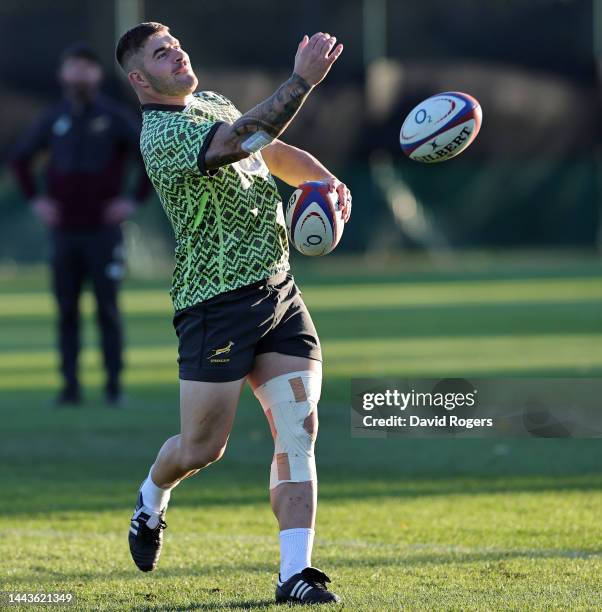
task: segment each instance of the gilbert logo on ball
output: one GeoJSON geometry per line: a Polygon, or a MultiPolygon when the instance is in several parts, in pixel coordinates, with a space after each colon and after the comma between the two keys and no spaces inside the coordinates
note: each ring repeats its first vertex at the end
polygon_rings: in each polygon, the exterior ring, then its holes
{"type": "Polygon", "coordinates": [[[428,98],[422,102],[409,113],[402,126],[400,133],[400,142],[402,150],[407,156],[418,162],[433,163],[447,160],[457,155],[467,148],[475,138],[480,128],[482,120],[482,112],[479,102],[472,96],[459,92],[445,92],[428,98]]]}
{"type": "Polygon", "coordinates": [[[289,238],[294,247],[303,254],[309,256],[320,256],[331,252],[337,245],[343,233],[344,223],[336,191],[329,191],[327,183],[314,181],[301,184],[294,192],[288,202],[285,214],[286,224],[289,238]]]}

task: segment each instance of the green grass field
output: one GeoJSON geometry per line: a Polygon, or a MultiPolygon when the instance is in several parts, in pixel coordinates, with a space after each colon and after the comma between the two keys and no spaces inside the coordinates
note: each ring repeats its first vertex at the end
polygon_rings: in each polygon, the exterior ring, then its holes
{"type": "MultiPolygon", "coordinates": [[[[314,563],[329,574],[346,610],[456,610],[599,609],[602,605],[602,446],[601,440],[548,440],[360,439],[350,437],[349,380],[352,376],[407,375],[602,376],[602,285],[598,263],[521,260],[437,270],[401,262],[369,263],[331,258],[298,269],[297,277],[324,343],[325,373],[317,454],[321,481],[314,563]]],[[[102,380],[89,299],[82,368],[87,402],[81,410],[54,410],[48,405],[57,388],[52,302],[48,296],[45,276],[36,270],[15,276],[5,272],[0,281],[0,591],[75,593],[77,610],[220,610],[271,609],[278,562],[277,528],[269,507],[267,485],[272,441],[261,410],[248,392],[244,394],[225,458],[175,490],[169,510],[166,543],[159,570],[151,575],[139,573],[130,560],[126,537],[136,491],[161,442],[178,430],[176,347],[166,281],[128,282],[122,300],[127,320],[127,407],[119,411],[106,408],[99,399],[102,380]]]]}

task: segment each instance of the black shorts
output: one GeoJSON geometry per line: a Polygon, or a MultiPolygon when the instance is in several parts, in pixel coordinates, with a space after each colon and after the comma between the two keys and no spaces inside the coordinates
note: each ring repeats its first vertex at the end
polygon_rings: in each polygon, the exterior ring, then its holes
{"type": "Polygon", "coordinates": [[[286,273],[282,273],[265,280],[224,293],[192,306],[175,312],[173,322],[179,341],[179,377],[183,380],[214,382],[227,382],[245,377],[252,369],[255,356],[262,353],[274,352],[308,358],[321,361],[321,348],[314,325],[292,276],[286,273]]]}

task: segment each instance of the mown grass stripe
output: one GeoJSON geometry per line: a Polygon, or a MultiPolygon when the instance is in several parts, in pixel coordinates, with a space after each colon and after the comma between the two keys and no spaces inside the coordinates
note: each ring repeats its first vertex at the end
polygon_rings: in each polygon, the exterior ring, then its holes
{"type": "MultiPolygon", "coordinates": [[[[602,281],[598,278],[581,278],[577,279],[534,279],[455,282],[360,284],[340,286],[302,286],[304,297],[311,310],[355,310],[374,307],[385,308],[390,307],[441,306],[453,304],[513,304],[542,303],[567,304],[579,302],[602,302],[602,281]]],[[[0,301],[0,317],[42,315],[52,315],[56,310],[51,296],[48,292],[33,293],[4,293],[0,301]]],[[[122,295],[122,310],[127,314],[162,313],[169,317],[173,310],[166,286],[165,290],[145,290],[125,291],[122,295]]],[[[82,305],[85,313],[93,312],[94,306],[91,296],[85,295],[82,305]]]]}

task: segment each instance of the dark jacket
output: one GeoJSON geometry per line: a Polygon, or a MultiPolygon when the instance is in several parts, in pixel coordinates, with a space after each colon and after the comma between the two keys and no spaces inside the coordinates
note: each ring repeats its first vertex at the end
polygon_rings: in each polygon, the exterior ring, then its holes
{"type": "Polygon", "coordinates": [[[124,193],[124,175],[128,159],[133,156],[139,168],[139,175],[132,198],[141,203],[149,194],[151,186],[144,170],[139,150],[139,123],[122,107],[104,97],[100,96],[78,113],[69,101],[65,99],[45,112],[29,130],[17,145],[12,156],[12,166],[24,196],[29,200],[38,193],[37,182],[32,170],[33,160],[37,153],[46,151],[49,155],[45,165],[45,184],[44,193],[58,202],[62,229],[101,227],[104,210],[110,199],[124,193]]]}

